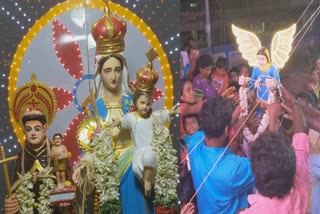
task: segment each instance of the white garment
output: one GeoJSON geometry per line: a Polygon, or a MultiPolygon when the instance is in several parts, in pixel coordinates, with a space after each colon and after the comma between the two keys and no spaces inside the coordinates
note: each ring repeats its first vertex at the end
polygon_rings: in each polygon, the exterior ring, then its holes
{"type": "Polygon", "coordinates": [[[153,150],[151,145],[153,137],[153,118],[158,125],[163,125],[170,121],[170,110],[161,110],[152,112],[152,115],[148,118],[143,118],[139,116],[138,112],[131,112],[127,114],[120,118],[121,122],[121,129],[130,129],[131,131],[132,138],[135,144],[133,155],[133,159],[132,164],[133,170],[138,179],[142,180],[142,176],[143,170],[145,166],[149,166],[155,168],[156,164],[155,154],[153,150]]]}

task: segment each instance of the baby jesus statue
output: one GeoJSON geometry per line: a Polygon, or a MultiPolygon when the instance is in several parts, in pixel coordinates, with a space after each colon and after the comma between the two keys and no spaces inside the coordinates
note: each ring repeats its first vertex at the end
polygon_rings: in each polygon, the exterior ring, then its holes
{"type": "Polygon", "coordinates": [[[63,138],[61,134],[60,133],[56,133],[53,137],[53,145],[51,151],[50,157],[53,161],[53,165],[54,171],[57,181],[57,188],[59,189],[63,189],[65,185],[66,177],[65,171],[67,167],[67,163],[68,153],[67,148],[63,145],[62,144],[63,138]]]}

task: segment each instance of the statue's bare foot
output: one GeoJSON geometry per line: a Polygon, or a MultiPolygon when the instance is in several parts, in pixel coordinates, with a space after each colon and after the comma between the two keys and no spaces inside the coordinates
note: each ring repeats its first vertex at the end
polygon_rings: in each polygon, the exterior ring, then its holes
{"type": "Polygon", "coordinates": [[[144,168],[143,175],[143,180],[144,184],[145,194],[146,197],[150,197],[152,188],[152,183],[154,179],[155,175],[155,169],[152,167],[145,166],[144,168]]]}
{"type": "Polygon", "coordinates": [[[150,181],[145,181],[144,184],[145,191],[145,195],[146,197],[150,197],[151,193],[152,185],[150,181]]]}
{"type": "Polygon", "coordinates": [[[57,189],[60,190],[64,188],[64,183],[60,183],[57,185],[57,189]]]}

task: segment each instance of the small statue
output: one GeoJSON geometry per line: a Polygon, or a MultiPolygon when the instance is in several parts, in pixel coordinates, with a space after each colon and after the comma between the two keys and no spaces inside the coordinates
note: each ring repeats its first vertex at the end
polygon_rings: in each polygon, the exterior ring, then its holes
{"type": "MultiPolygon", "coordinates": [[[[282,69],[289,58],[289,54],[292,48],[293,37],[296,31],[296,24],[294,24],[286,29],[277,32],[274,36],[271,43],[271,57],[268,49],[262,46],[260,41],[257,36],[253,33],[233,25],[232,26],[232,31],[236,38],[242,57],[247,60],[249,65],[254,67],[252,71],[251,78],[242,76],[239,77],[239,84],[241,87],[239,92],[241,112],[240,113],[240,117],[247,117],[249,112],[248,95],[249,89],[256,88],[256,97],[258,102],[255,104],[253,110],[260,103],[271,104],[276,102],[277,91],[279,92],[280,81],[279,70],[282,69]]],[[[244,127],[243,134],[246,142],[253,142],[260,134],[266,130],[269,124],[269,119],[268,112],[263,113],[261,108],[257,108],[257,115],[260,121],[256,133],[252,133],[248,127],[244,127]]]]}
{"type": "Polygon", "coordinates": [[[57,181],[57,187],[58,189],[62,189],[64,188],[64,184],[66,180],[65,170],[66,170],[67,165],[68,153],[67,148],[63,145],[62,144],[63,138],[61,134],[60,133],[56,133],[53,137],[53,145],[51,151],[50,157],[53,161],[53,168],[57,181]]]}
{"type": "Polygon", "coordinates": [[[121,126],[121,129],[130,129],[135,143],[135,148],[133,154],[133,171],[137,178],[141,181],[143,181],[146,196],[149,197],[151,194],[152,185],[155,175],[156,161],[155,154],[151,145],[153,134],[153,126],[155,123],[159,125],[163,125],[170,121],[170,111],[166,110],[152,111],[151,105],[152,103],[152,95],[142,91],[137,90],[134,95],[134,104],[136,108],[136,111],[128,113],[119,119],[115,119],[111,126],[111,127],[116,128],[116,126],[121,126]]]}
{"type": "Polygon", "coordinates": [[[279,70],[283,68],[289,57],[289,54],[292,48],[293,37],[296,31],[296,24],[294,24],[286,29],[277,32],[274,36],[272,40],[271,47],[271,57],[268,49],[262,46],[260,41],[257,36],[253,33],[243,29],[239,28],[232,24],[232,29],[233,33],[236,37],[239,48],[243,58],[247,60],[250,66],[254,66],[252,73],[251,78],[246,77],[242,76],[239,77],[239,84],[244,87],[249,87],[250,90],[252,87],[257,88],[256,96],[258,100],[263,101],[269,104],[274,102],[274,95],[277,88],[279,88],[280,80],[279,74],[279,70]]]}

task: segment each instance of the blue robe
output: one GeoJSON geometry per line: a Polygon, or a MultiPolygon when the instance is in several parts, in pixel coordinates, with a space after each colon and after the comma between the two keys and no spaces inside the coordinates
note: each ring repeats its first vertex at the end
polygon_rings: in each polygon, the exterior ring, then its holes
{"type": "MultiPolygon", "coordinates": [[[[247,195],[249,190],[254,186],[254,177],[250,165],[249,159],[233,154],[229,148],[228,148],[203,185],[200,189],[197,195],[197,199],[198,209],[200,214],[235,213],[237,210],[248,207],[247,195]]],[[[204,140],[197,146],[195,145],[205,136],[203,131],[198,131],[198,135],[193,135],[189,142],[188,150],[192,176],[195,189],[197,190],[225,148],[207,147],[204,140]]]]}
{"type": "Polygon", "coordinates": [[[267,101],[269,96],[269,89],[266,87],[265,82],[268,77],[271,77],[277,80],[278,84],[280,83],[280,78],[279,73],[276,67],[272,65],[271,64],[267,71],[261,71],[259,67],[257,66],[254,67],[252,71],[251,78],[248,85],[251,90],[252,88],[253,90],[255,81],[256,81],[261,75],[262,79],[260,83],[260,87],[257,90],[257,95],[256,93],[257,99],[267,101]]]}
{"type": "MultiPolygon", "coordinates": [[[[154,209],[153,198],[146,198],[144,195],[144,190],[143,186],[139,180],[135,176],[132,169],[132,164],[133,144],[130,144],[130,146],[127,146],[127,150],[122,154],[120,156],[118,160],[118,175],[117,175],[120,179],[120,186],[119,190],[122,209],[122,214],[147,214],[154,213],[154,209]]],[[[101,117],[105,120],[108,116],[109,110],[104,102],[100,97],[96,101],[97,110],[100,117],[101,117]]],[[[134,99],[130,96],[123,95],[121,101],[121,109],[123,114],[126,114],[130,109],[133,103],[132,100],[134,99]]],[[[132,142],[129,135],[127,140],[131,140],[129,141],[132,142]]]]}

